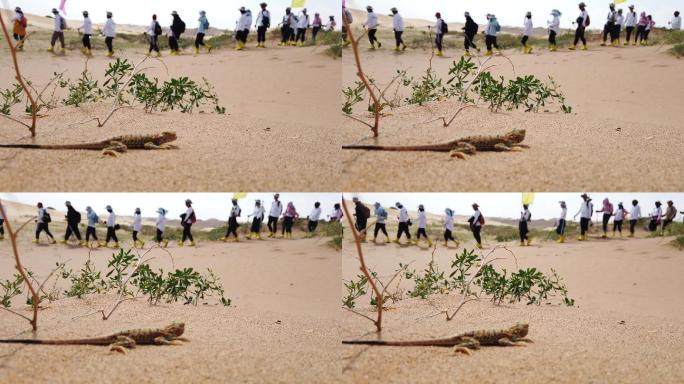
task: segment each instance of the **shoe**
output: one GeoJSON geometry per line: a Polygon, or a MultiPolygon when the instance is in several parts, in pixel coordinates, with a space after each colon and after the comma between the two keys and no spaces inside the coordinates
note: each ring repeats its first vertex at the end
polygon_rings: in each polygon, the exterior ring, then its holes
{"type": "Polygon", "coordinates": [[[50,240],[49,243],[52,244],[56,244],[57,243],[54,238],[50,240]]]}
{"type": "Polygon", "coordinates": [[[470,55],[469,51],[466,50],[464,54],[462,55],[465,57],[470,57],[470,55]]]}
{"type": "Polygon", "coordinates": [[[448,247],[448,242],[447,241],[443,241],[442,244],[444,247],[448,247]]]}
{"type": "Polygon", "coordinates": [[[570,50],[574,50],[576,49],[576,45],[572,44],[574,45],[569,46],[568,49],[570,50]]]}
{"type": "Polygon", "coordinates": [[[528,239],[526,245],[527,246],[531,246],[531,241],[532,240],[528,239]]]}
{"type": "Polygon", "coordinates": [[[565,241],[565,235],[560,235],[558,241],[557,239],[557,243],[564,243],[565,241]]]}
{"type": "Polygon", "coordinates": [[[39,240],[37,239],[35,239],[33,240],[32,241],[33,244],[38,244],[39,242],[39,240]]]}
{"type": "Polygon", "coordinates": [[[372,50],[375,50],[376,49],[375,45],[370,45],[372,46],[368,49],[372,50]]]}
{"type": "Polygon", "coordinates": [[[143,248],[145,244],[145,242],[141,240],[139,240],[140,246],[140,248],[143,248]]]}
{"type": "Polygon", "coordinates": [[[481,249],[483,249],[483,245],[482,247],[481,243],[477,243],[476,246],[476,248],[481,249]]]}
{"type": "Polygon", "coordinates": [[[235,237],[234,242],[240,242],[241,241],[239,237],[235,237]]]}
{"type": "Polygon", "coordinates": [[[612,238],[615,238],[616,237],[616,233],[614,231],[612,234],[612,238]]]}
{"type": "Polygon", "coordinates": [[[532,54],[531,53],[533,49],[533,47],[529,45],[526,45],[527,51],[526,53],[528,54],[532,54]]]}
{"type": "Polygon", "coordinates": [[[394,50],[395,51],[399,52],[400,50],[400,48],[399,47],[395,47],[394,50]]]}
{"type": "Polygon", "coordinates": [[[200,49],[199,48],[195,48],[195,53],[196,55],[200,54],[200,49]]]}
{"type": "Polygon", "coordinates": [[[606,46],[606,43],[604,42],[599,45],[601,46],[606,46]]]}
{"type": "Polygon", "coordinates": [[[92,52],[91,49],[87,49],[86,55],[88,56],[92,56],[92,52]]]}
{"type": "Polygon", "coordinates": [[[229,240],[228,236],[224,236],[224,237],[220,239],[224,242],[228,242],[229,240]]]}
{"type": "MultiPolygon", "coordinates": [[[[213,49],[213,46],[209,44],[206,44],[207,52],[207,53],[211,53],[212,49],[213,49]]],[[[264,48],[266,47],[262,45],[262,48],[264,48]]]]}
{"type": "Polygon", "coordinates": [[[391,243],[391,240],[388,238],[386,238],[386,242],[384,243],[388,244],[391,243]]]}
{"type": "Polygon", "coordinates": [[[60,240],[59,243],[62,244],[67,244],[67,241],[65,240],[60,240]]]}
{"type": "Polygon", "coordinates": [[[431,240],[429,238],[428,241],[428,246],[431,247],[432,247],[433,244],[431,240]]]}
{"type": "Polygon", "coordinates": [[[168,240],[163,240],[163,248],[167,248],[168,244],[168,240]]]}
{"type": "Polygon", "coordinates": [[[271,232],[272,233],[269,233],[267,237],[270,238],[275,238],[275,234],[271,232]]]}
{"type": "MultiPolygon", "coordinates": [[[[52,52],[50,53],[54,52],[54,48],[52,47],[51,47],[47,49],[47,52],[52,52]]],[[[635,44],[636,46],[636,43],[635,44]]]]}
{"type": "Polygon", "coordinates": [[[196,243],[194,240],[190,242],[189,246],[194,247],[198,244],[196,243]]]}
{"type": "Polygon", "coordinates": [[[115,249],[119,249],[120,247],[119,243],[117,242],[115,242],[113,248],[115,249]]]}
{"type": "Polygon", "coordinates": [[[585,51],[589,49],[588,48],[586,45],[583,45],[583,47],[581,49],[585,51]]]}
{"type": "Polygon", "coordinates": [[[106,57],[111,57],[109,58],[113,57],[114,53],[112,52],[108,52],[106,55],[106,57]]]}
{"type": "Polygon", "coordinates": [[[490,50],[487,50],[485,54],[485,56],[492,56],[493,54],[494,53],[490,50]]]}
{"type": "Polygon", "coordinates": [[[178,53],[176,50],[171,50],[169,55],[171,56],[175,56],[179,54],[178,53]]]}
{"type": "Polygon", "coordinates": [[[281,46],[286,45],[282,42],[280,42],[276,45],[281,46]]]}
{"type": "Polygon", "coordinates": [[[414,240],[410,240],[409,243],[411,245],[418,245],[418,242],[414,240]]]}
{"type": "Polygon", "coordinates": [[[622,45],[627,46],[629,45],[629,42],[626,42],[622,45]]]}
{"type": "Polygon", "coordinates": [[[525,242],[521,241],[520,244],[520,246],[525,246],[525,242]]]}
{"type": "Polygon", "coordinates": [[[407,45],[403,43],[402,42],[402,46],[401,50],[404,51],[407,49],[407,45]]]}
{"type": "Polygon", "coordinates": [[[183,247],[184,245],[185,244],[181,241],[178,242],[178,247],[183,247]]]}
{"type": "Polygon", "coordinates": [[[438,51],[436,54],[436,56],[443,57],[444,55],[442,51],[438,51]]]}
{"type": "Polygon", "coordinates": [[[607,233],[606,235],[605,233],[601,235],[601,238],[605,238],[603,239],[607,238],[607,233]]]}
{"type": "Polygon", "coordinates": [[[557,51],[557,47],[556,45],[552,45],[549,49],[550,52],[555,52],[557,51]]]}
{"type": "Polygon", "coordinates": [[[478,53],[482,51],[481,50],[480,48],[476,48],[476,49],[478,53]]]}
{"type": "Polygon", "coordinates": [[[378,42],[378,48],[381,48],[382,46],[381,42],[379,40],[378,42]]]}

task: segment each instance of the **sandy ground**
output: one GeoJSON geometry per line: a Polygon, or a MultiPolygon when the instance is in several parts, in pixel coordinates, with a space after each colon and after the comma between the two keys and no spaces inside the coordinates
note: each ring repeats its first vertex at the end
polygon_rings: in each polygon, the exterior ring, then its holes
{"type": "MultiPolygon", "coordinates": [[[[169,73],[158,61],[150,60],[148,73],[163,80],[184,75],[199,81],[203,76],[214,86],[222,106],[226,107],[226,115],[195,113],[188,116],[177,112],[147,114],[138,109],[121,110],[101,129],[93,122],[78,124],[93,117],[106,115],[111,107],[107,104],[72,108],[62,107],[48,112],[38,123],[36,140],[29,139],[27,129],[6,119],[0,120],[0,143],[65,143],[99,141],[119,134],[145,134],[172,130],[177,132],[179,150],[130,152],[118,159],[100,158],[98,152],[0,149],[0,183],[5,191],[108,191],[115,190],[138,191],[223,191],[227,189],[262,190],[289,188],[294,191],[338,191],[338,185],[334,181],[336,158],[341,143],[339,135],[333,137],[327,130],[340,121],[337,105],[341,62],[323,54],[324,47],[278,48],[269,40],[269,49],[250,49],[240,52],[224,49],[210,55],[170,57],[163,58],[169,73]]],[[[53,56],[37,49],[44,42],[31,42],[20,56],[23,74],[40,89],[55,72],[66,71],[65,77],[77,78],[83,69],[84,57],[75,51],[65,56],[53,56]]],[[[98,53],[88,64],[91,71],[101,77],[109,60],[98,53]]],[[[142,59],[144,51],[131,50],[117,54],[136,63],[142,59]]],[[[14,74],[10,70],[0,72],[0,86],[8,87],[14,74]]],[[[0,65],[7,66],[10,59],[3,46],[0,65]]]]}
{"type": "MultiPolygon", "coordinates": [[[[340,265],[339,253],[326,246],[320,238],[307,240],[247,242],[235,244],[201,242],[197,248],[170,248],[177,268],[191,266],[200,270],[210,268],[220,276],[228,297],[234,301],[232,307],[223,307],[213,299],[208,299],[197,307],[185,306],[179,303],[150,306],[143,300],[124,302],[107,322],[96,315],[72,320],[74,316],[111,305],[115,296],[94,295],[81,299],[63,299],[52,303],[40,312],[38,337],[55,338],[103,335],[130,328],[163,326],[174,320],[186,322],[186,335],[190,341],[182,346],[164,347],[140,347],[125,355],[109,354],[106,348],[82,346],[0,346],[0,382],[112,382],[322,382],[341,372],[339,334],[337,326],[340,265]]],[[[69,260],[69,267],[76,269],[87,259],[86,249],[60,246],[29,246],[27,237],[21,240],[23,263],[41,279],[47,275],[56,262],[69,260]]],[[[0,310],[0,337],[32,337],[25,320],[0,310]]],[[[14,271],[8,241],[0,242],[0,277],[7,278],[14,271]]],[[[110,250],[97,250],[91,255],[96,265],[103,268],[110,250]]],[[[152,265],[170,269],[170,259],[163,253],[157,251],[152,265]]],[[[22,297],[13,308],[29,314],[22,297]]]]}
{"type": "MultiPolygon", "coordinates": [[[[492,113],[484,106],[464,110],[450,127],[444,128],[440,122],[424,123],[441,116],[451,116],[458,103],[450,101],[421,106],[406,106],[395,110],[381,120],[380,135],[377,141],[371,138],[369,128],[348,118],[343,125],[342,135],[345,143],[385,144],[398,145],[437,143],[475,134],[499,134],[514,128],[524,128],[527,132],[526,143],[532,148],[519,153],[480,153],[466,161],[451,160],[445,153],[343,151],[343,190],[385,191],[390,190],[442,191],[447,190],[473,191],[564,190],[571,185],[573,189],[675,191],[684,188],[680,173],[684,160],[676,151],[684,142],[680,129],[682,120],[677,111],[681,102],[681,85],[684,81],[683,63],[656,47],[610,49],[592,46],[589,51],[523,54],[507,50],[518,75],[531,74],[543,79],[550,75],[559,84],[573,110],[572,114],[563,114],[552,108],[546,113],[503,112],[492,113]],[[649,177],[644,179],[635,169],[648,169],[649,177]]],[[[429,53],[425,51],[408,51],[400,55],[384,49],[373,52],[362,50],[364,70],[383,87],[401,68],[418,78],[427,69],[429,53]]],[[[451,50],[444,59],[435,59],[432,67],[446,79],[448,67],[463,52],[451,50]]],[[[345,50],[343,84],[347,85],[356,80],[351,51],[345,50]]],[[[511,65],[503,58],[495,58],[489,63],[497,66],[491,71],[509,78],[513,75],[511,65]]],[[[370,122],[370,116],[361,110],[365,104],[355,111],[355,115],[370,122]]]]}
{"type": "MultiPolygon", "coordinates": [[[[643,238],[601,241],[591,238],[589,242],[560,244],[544,242],[530,247],[510,246],[517,258],[519,267],[536,267],[547,272],[552,267],[563,277],[576,306],[570,307],[552,305],[530,306],[523,304],[508,304],[496,307],[488,302],[469,302],[454,320],[446,322],[443,316],[425,317],[437,312],[427,301],[418,299],[403,300],[385,312],[382,339],[408,339],[442,337],[474,329],[505,328],[517,322],[528,322],[533,343],[524,348],[486,348],[468,356],[454,356],[449,349],[417,347],[388,348],[347,347],[343,355],[345,377],[348,381],[417,382],[442,382],[448,378],[459,381],[488,383],[505,382],[543,383],[548,382],[601,382],[630,383],[653,382],[674,383],[684,381],[684,354],[680,346],[683,340],[684,300],[680,294],[684,285],[679,277],[684,270],[681,262],[683,253],[666,244],[671,238],[643,238]]],[[[412,268],[423,269],[430,260],[430,252],[415,247],[369,246],[364,247],[367,263],[385,278],[391,276],[399,264],[413,261],[412,268]]],[[[375,338],[370,321],[348,312],[342,319],[342,338],[375,338]]],[[[358,274],[358,263],[352,243],[345,242],[343,253],[343,277],[348,280],[358,274]]],[[[457,295],[435,297],[432,301],[437,309],[454,308],[460,299],[457,295]]],[[[441,269],[447,269],[453,252],[440,247],[434,256],[441,269]]],[[[358,302],[364,314],[372,314],[365,297],[358,302]]],[[[510,259],[498,262],[510,269],[516,266],[510,259]]],[[[465,246],[472,249],[474,243],[470,241],[465,246]]]]}

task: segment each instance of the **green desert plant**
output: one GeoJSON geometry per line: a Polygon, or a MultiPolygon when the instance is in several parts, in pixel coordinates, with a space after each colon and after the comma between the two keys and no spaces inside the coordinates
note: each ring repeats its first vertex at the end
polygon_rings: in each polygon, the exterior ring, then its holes
{"type": "Polygon", "coordinates": [[[2,292],[0,292],[0,305],[5,308],[10,308],[12,303],[12,299],[22,294],[23,292],[24,278],[19,274],[14,274],[11,279],[4,280],[0,279],[0,289],[2,289],[2,292]]]}
{"type": "Polygon", "coordinates": [[[358,275],[356,280],[344,281],[346,291],[346,295],[342,301],[344,306],[350,309],[354,308],[356,305],[356,300],[367,293],[367,289],[368,279],[363,275],[358,275]]]}

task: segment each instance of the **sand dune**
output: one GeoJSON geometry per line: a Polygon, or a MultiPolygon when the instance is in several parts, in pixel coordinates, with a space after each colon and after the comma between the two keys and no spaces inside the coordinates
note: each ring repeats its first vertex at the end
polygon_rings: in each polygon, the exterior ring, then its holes
{"type": "MultiPolygon", "coordinates": [[[[576,300],[576,307],[508,304],[497,307],[487,302],[469,302],[454,320],[447,322],[443,316],[427,317],[438,309],[455,308],[460,297],[454,295],[434,297],[432,306],[426,300],[408,299],[390,307],[385,313],[382,339],[412,339],[450,336],[468,330],[507,327],[517,322],[528,322],[533,343],[524,348],[485,348],[469,356],[453,355],[448,348],[419,347],[383,348],[347,347],[343,355],[345,377],[349,382],[368,381],[399,382],[434,382],[449,377],[469,382],[493,383],[498,382],[531,383],[559,382],[566,383],[602,381],[626,383],[654,382],[673,383],[684,381],[684,355],[679,347],[683,340],[684,301],[679,293],[684,286],[678,276],[683,272],[681,260],[684,254],[667,244],[668,239],[651,238],[585,242],[566,244],[544,243],[530,247],[512,247],[520,267],[536,267],[546,271],[553,267],[565,280],[571,297],[576,300]]],[[[414,262],[412,269],[425,268],[431,253],[414,247],[364,246],[366,261],[381,276],[390,277],[400,263],[414,262]]],[[[374,338],[372,323],[348,312],[342,319],[342,338],[374,338]]],[[[345,279],[354,278],[358,273],[358,264],[352,244],[345,241],[342,268],[345,279]]],[[[442,270],[446,269],[454,252],[439,248],[434,257],[442,270]]],[[[372,316],[367,297],[358,300],[360,311],[372,316]]],[[[510,259],[502,262],[508,269],[516,267],[510,259]]],[[[472,248],[472,241],[464,245],[472,248]]]]}
{"type": "MultiPolygon", "coordinates": [[[[674,150],[684,144],[680,130],[681,118],[677,113],[681,91],[679,86],[684,80],[680,61],[656,47],[614,49],[593,47],[587,52],[544,52],[531,55],[508,51],[517,75],[533,74],[543,79],[551,75],[560,86],[573,110],[571,114],[556,113],[557,107],[546,107],[552,112],[530,113],[516,111],[492,113],[484,106],[464,110],[450,127],[444,129],[439,122],[427,122],[441,116],[450,116],[459,103],[450,101],[429,104],[423,107],[403,105],[381,120],[380,138],[373,140],[367,127],[348,119],[343,125],[344,143],[355,143],[399,145],[437,143],[475,134],[501,134],[513,128],[524,128],[527,132],[526,143],[532,148],[519,153],[480,153],[466,161],[452,160],[445,153],[343,151],[343,189],[371,191],[404,190],[436,191],[453,190],[470,191],[563,190],[567,188],[622,191],[639,190],[681,190],[684,186],[678,175],[684,161],[674,150]],[[650,177],[645,178],[633,169],[646,164],[650,177]]],[[[422,76],[428,64],[429,52],[417,50],[398,55],[382,50],[362,53],[365,71],[383,86],[402,68],[414,77],[422,76]]],[[[458,59],[462,51],[450,51],[447,58],[433,61],[433,68],[445,79],[451,62],[458,59]]],[[[513,67],[504,58],[494,58],[492,72],[510,78],[513,74],[513,67]]],[[[356,80],[351,55],[344,53],[344,85],[356,80]]],[[[357,117],[370,120],[363,104],[355,113],[357,117]]]]}

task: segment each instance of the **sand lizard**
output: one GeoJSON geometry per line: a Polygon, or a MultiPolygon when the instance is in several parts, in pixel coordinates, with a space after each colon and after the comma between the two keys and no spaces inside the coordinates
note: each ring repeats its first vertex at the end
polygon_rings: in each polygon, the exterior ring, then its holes
{"type": "Polygon", "coordinates": [[[132,349],[137,345],[172,345],[176,341],[189,341],[182,337],[184,330],[184,323],[177,323],[175,322],[165,327],[154,329],[135,329],[123,331],[106,336],[81,339],[59,340],[21,339],[0,339],[0,343],[40,344],[43,345],[108,345],[111,351],[126,353],[126,348],[132,349]]]}
{"type": "Polygon", "coordinates": [[[178,147],[169,143],[174,141],[178,138],[175,132],[163,132],[159,134],[137,135],[129,135],[119,136],[97,142],[86,143],[64,144],[0,144],[0,148],[44,149],[45,150],[66,150],[70,149],[79,150],[101,150],[103,155],[108,155],[117,157],[119,153],[123,153],[130,149],[150,150],[155,149],[177,149],[178,147]]]}
{"type": "Polygon", "coordinates": [[[507,329],[497,330],[482,330],[467,332],[451,337],[439,339],[434,339],[407,341],[360,340],[354,340],[342,341],[343,344],[355,344],[389,346],[428,346],[453,347],[453,351],[468,354],[470,354],[470,350],[475,350],[482,346],[524,346],[523,342],[532,342],[532,340],[526,338],[529,328],[528,324],[517,324],[507,329]]]}
{"type": "Polygon", "coordinates": [[[346,149],[368,150],[389,151],[427,151],[450,152],[452,157],[456,157],[466,159],[468,155],[472,155],[479,151],[519,151],[529,146],[520,143],[525,139],[525,129],[514,129],[502,135],[479,135],[466,137],[443,143],[409,146],[359,145],[346,145],[341,148],[346,149]]]}

